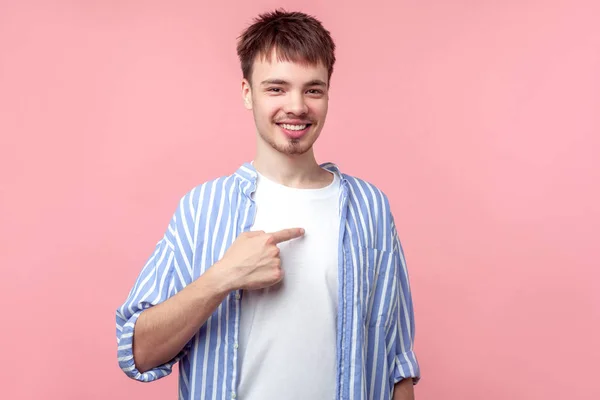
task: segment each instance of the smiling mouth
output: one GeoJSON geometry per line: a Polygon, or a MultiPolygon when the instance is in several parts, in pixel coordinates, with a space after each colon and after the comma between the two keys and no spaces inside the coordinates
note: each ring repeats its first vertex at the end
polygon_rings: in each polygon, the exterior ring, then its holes
{"type": "Polygon", "coordinates": [[[275,123],[287,137],[293,140],[298,140],[308,133],[309,129],[312,125],[312,123],[275,123]]]}
{"type": "Polygon", "coordinates": [[[282,123],[278,123],[276,124],[283,128],[290,131],[302,131],[306,129],[312,125],[313,124],[308,123],[304,124],[292,124],[282,123]]]}

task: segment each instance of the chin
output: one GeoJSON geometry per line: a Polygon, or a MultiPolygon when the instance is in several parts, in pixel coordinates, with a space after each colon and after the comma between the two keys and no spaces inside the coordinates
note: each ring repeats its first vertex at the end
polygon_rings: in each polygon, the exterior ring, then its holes
{"type": "Polygon", "coordinates": [[[291,140],[286,144],[282,144],[278,143],[271,146],[280,153],[292,156],[295,155],[301,155],[307,152],[312,149],[312,144],[306,144],[296,140],[291,140]]]}
{"type": "Polygon", "coordinates": [[[279,152],[288,155],[300,155],[305,153],[311,150],[314,140],[310,137],[305,136],[297,139],[286,137],[280,137],[274,138],[275,140],[268,142],[272,147],[279,152]]]}
{"type": "Polygon", "coordinates": [[[291,156],[295,156],[305,154],[311,150],[318,137],[320,132],[315,130],[316,126],[314,126],[305,134],[298,138],[293,138],[287,135],[275,124],[274,129],[270,129],[268,133],[264,134],[259,131],[260,136],[263,141],[279,153],[291,156]]]}

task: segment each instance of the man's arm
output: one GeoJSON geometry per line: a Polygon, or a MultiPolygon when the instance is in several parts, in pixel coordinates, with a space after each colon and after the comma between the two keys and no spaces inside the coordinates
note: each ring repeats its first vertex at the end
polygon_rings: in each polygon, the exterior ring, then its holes
{"type": "MultiPolygon", "coordinates": [[[[178,226],[183,224],[189,226],[193,222],[190,215],[186,215],[187,207],[179,207],[164,237],[157,245],[155,251],[141,272],[125,303],[117,311],[117,327],[118,359],[121,369],[131,378],[146,382],[158,379],[169,374],[174,364],[185,354],[186,346],[231,291],[241,289],[258,289],[270,286],[280,281],[283,277],[277,244],[302,236],[305,232],[301,229],[287,229],[272,233],[258,232],[243,232],[228,249],[222,259],[209,268],[199,277],[177,292],[174,277],[186,273],[185,269],[179,269],[176,265],[187,264],[193,257],[193,247],[188,235],[178,235],[178,226]]],[[[188,274],[183,280],[191,279],[188,274]]]]}
{"type": "Polygon", "coordinates": [[[420,379],[420,368],[414,350],[414,340],[415,326],[413,305],[407,266],[393,216],[390,212],[392,246],[394,274],[390,297],[393,301],[392,318],[389,324],[387,333],[388,347],[388,359],[390,371],[391,386],[393,386],[393,400],[414,400],[414,386],[420,379]]]}
{"type": "Polygon", "coordinates": [[[135,326],[133,342],[133,354],[137,370],[142,373],[174,359],[177,355],[197,332],[224,299],[232,288],[227,285],[227,280],[216,265],[174,296],[155,306],[147,309],[141,313],[135,326]]]}
{"type": "Polygon", "coordinates": [[[414,400],[415,398],[414,393],[414,389],[413,380],[410,378],[404,379],[397,383],[394,387],[393,400],[414,400]]]}
{"type": "Polygon", "coordinates": [[[221,260],[211,267],[203,274],[180,292],[161,303],[144,311],[138,319],[135,329],[133,345],[133,353],[137,369],[141,373],[172,360],[198,331],[225,298],[229,292],[239,289],[259,289],[273,285],[282,279],[281,264],[277,244],[303,235],[303,229],[287,229],[270,234],[259,232],[245,233],[238,237],[221,260]]]}

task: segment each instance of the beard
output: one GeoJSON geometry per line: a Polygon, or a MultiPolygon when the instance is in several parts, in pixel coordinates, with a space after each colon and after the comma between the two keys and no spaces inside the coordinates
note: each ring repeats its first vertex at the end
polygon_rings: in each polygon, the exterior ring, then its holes
{"type": "Polygon", "coordinates": [[[279,135],[269,135],[259,131],[259,134],[263,141],[268,144],[274,149],[279,152],[286,155],[301,155],[311,150],[315,139],[306,135],[305,137],[298,139],[288,138],[286,137],[282,139],[278,138],[279,135]]]}

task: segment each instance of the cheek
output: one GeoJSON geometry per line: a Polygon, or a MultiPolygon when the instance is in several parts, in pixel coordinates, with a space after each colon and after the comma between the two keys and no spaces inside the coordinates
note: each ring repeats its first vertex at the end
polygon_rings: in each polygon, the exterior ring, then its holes
{"type": "Polygon", "coordinates": [[[316,101],[308,106],[311,114],[317,116],[322,117],[327,114],[328,107],[328,103],[326,102],[320,101],[316,101]]]}
{"type": "Polygon", "coordinates": [[[267,98],[262,100],[255,104],[258,104],[257,110],[261,116],[265,119],[272,119],[279,114],[282,107],[279,100],[278,102],[276,98],[267,98]]]}

